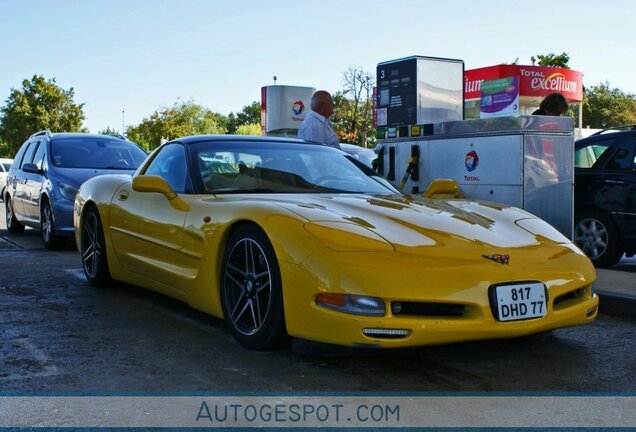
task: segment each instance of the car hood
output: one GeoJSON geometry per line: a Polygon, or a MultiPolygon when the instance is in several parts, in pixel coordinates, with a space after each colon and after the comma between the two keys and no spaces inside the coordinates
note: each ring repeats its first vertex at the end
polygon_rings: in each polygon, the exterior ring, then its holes
{"type": "Polygon", "coordinates": [[[520,247],[538,244],[547,240],[554,243],[569,243],[571,242],[550,226],[529,213],[517,208],[495,203],[463,200],[432,200],[418,197],[363,195],[321,195],[311,196],[303,196],[277,200],[277,204],[303,218],[313,226],[320,226],[328,230],[356,231],[367,230],[384,239],[395,247],[416,248],[436,245],[457,246],[470,242],[500,248],[520,247]]]}
{"type": "Polygon", "coordinates": [[[65,182],[74,184],[72,186],[78,187],[83,183],[89,179],[98,176],[110,174],[126,174],[130,176],[134,174],[135,170],[109,169],[79,168],[60,168],[56,167],[55,170],[59,175],[59,180],[65,182]]]}

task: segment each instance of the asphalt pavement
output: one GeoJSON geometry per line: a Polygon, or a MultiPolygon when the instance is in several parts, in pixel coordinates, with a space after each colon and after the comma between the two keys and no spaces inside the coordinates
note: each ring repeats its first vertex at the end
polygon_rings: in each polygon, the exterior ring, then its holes
{"type": "MultiPolygon", "coordinates": [[[[600,299],[600,313],[621,316],[633,319],[636,318],[636,256],[632,257],[624,256],[619,263],[610,269],[596,269],[597,277],[594,288],[600,299]]],[[[40,238],[33,232],[28,235],[11,235],[6,230],[5,204],[0,202],[0,250],[15,247],[26,250],[43,248],[40,238]]],[[[33,231],[28,227],[27,230],[33,231]]]]}
{"type": "Polygon", "coordinates": [[[595,284],[595,289],[600,298],[600,312],[608,314],[623,316],[631,318],[636,318],[636,256],[629,258],[625,257],[616,265],[610,269],[596,269],[597,275],[597,280],[595,284]]]}

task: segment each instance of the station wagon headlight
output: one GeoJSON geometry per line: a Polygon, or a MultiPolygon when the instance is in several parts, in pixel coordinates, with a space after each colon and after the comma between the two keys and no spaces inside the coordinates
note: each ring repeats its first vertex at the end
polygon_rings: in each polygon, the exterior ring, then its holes
{"type": "Polygon", "coordinates": [[[58,189],[61,195],[65,198],[71,201],[74,201],[78,190],[76,187],[63,183],[59,183],[58,185],[58,189]]]}
{"type": "Polygon", "coordinates": [[[315,303],[320,306],[330,309],[346,313],[358,315],[381,316],[385,316],[385,305],[382,299],[372,297],[331,293],[320,293],[315,298],[315,303]]]}

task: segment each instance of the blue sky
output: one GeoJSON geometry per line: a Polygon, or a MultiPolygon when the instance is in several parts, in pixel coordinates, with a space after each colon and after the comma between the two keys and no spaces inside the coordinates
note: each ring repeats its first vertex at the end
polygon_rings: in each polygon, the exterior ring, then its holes
{"type": "Polygon", "coordinates": [[[586,87],[606,81],[628,93],[636,93],[633,19],[636,14],[636,3],[631,0],[580,1],[416,0],[340,0],[298,1],[260,0],[0,0],[0,104],[4,104],[11,88],[20,88],[22,80],[38,74],[55,79],[60,86],[75,89],[75,102],[85,103],[86,125],[94,133],[109,126],[121,130],[123,109],[126,125],[136,124],[153,112],[178,100],[191,100],[223,114],[239,111],[244,106],[260,98],[260,86],[273,84],[272,75],[278,76],[278,84],[310,86],[331,91],[342,89],[342,75],[349,66],[360,66],[373,74],[378,62],[416,55],[464,59],[467,70],[519,59],[521,64],[530,64],[531,55],[568,52],[571,68],[583,72],[586,87]]]}

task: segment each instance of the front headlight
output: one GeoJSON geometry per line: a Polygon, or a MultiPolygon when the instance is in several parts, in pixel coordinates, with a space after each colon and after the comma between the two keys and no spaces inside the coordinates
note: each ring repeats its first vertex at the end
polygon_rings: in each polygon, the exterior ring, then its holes
{"type": "Polygon", "coordinates": [[[358,315],[381,316],[385,316],[385,305],[382,299],[372,297],[330,293],[320,293],[315,298],[315,303],[323,307],[341,312],[358,315]]]}
{"type": "Polygon", "coordinates": [[[71,201],[74,201],[77,194],[78,190],[77,188],[68,184],[63,183],[59,183],[58,185],[58,189],[61,195],[65,198],[71,201]]]}
{"type": "Polygon", "coordinates": [[[536,218],[523,218],[515,221],[515,224],[526,231],[536,236],[540,236],[548,239],[556,243],[566,244],[572,242],[553,227],[543,220],[536,218]]]}
{"type": "Polygon", "coordinates": [[[354,223],[331,221],[317,221],[304,224],[304,229],[332,250],[340,252],[351,252],[356,251],[375,252],[391,252],[395,249],[387,240],[370,230],[354,223]]]}

